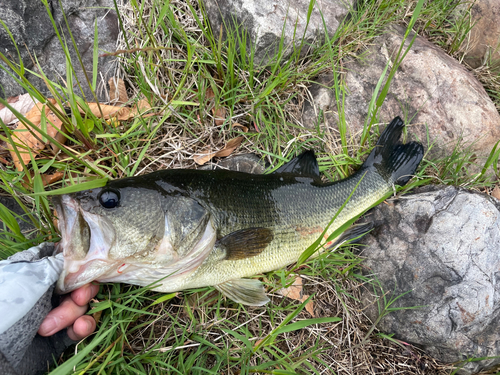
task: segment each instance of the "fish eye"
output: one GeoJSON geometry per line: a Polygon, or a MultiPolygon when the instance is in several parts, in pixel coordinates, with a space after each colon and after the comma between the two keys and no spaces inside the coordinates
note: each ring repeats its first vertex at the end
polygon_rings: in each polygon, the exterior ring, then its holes
{"type": "Polygon", "coordinates": [[[109,209],[117,207],[119,203],[120,199],[120,193],[116,190],[105,190],[100,194],[99,199],[100,204],[105,208],[109,209]]]}

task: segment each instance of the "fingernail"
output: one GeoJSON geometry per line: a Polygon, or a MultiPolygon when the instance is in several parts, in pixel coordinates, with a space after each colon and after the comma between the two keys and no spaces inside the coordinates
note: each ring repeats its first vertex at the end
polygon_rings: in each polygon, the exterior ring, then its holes
{"type": "Polygon", "coordinates": [[[92,287],[88,286],[90,287],[86,288],[85,297],[85,303],[88,303],[92,297],[92,287]]]}
{"type": "Polygon", "coordinates": [[[40,335],[45,336],[51,335],[53,332],[57,327],[57,321],[54,317],[49,317],[42,323],[38,331],[40,335]]]}
{"type": "Polygon", "coordinates": [[[87,332],[88,332],[92,333],[93,325],[91,321],[86,321],[86,326],[87,332]]]}

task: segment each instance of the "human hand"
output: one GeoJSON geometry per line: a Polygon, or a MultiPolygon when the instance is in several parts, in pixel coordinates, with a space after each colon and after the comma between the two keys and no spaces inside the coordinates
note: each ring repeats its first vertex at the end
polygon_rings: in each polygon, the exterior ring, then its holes
{"type": "Polygon", "coordinates": [[[54,254],[54,243],[43,243],[24,251],[19,252],[5,260],[0,260],[0,373],[32,373],[45,372],[55,358],[59,357],[70,345],[93,332],[95,328],[95,322],[91,316],[84,316],[89,300],[97,294],[98,286],[89,284],[80,288],[64,298],[59,307],[52,309],[51,301],[54,288],[64,266],[62,254],[54,254]],[[66,327],[70,327],[65,331],[57,332],[66,327]],[[42,335],[35,335],[39,329],[42,335]]]}
{"type": "Polygon", "coordinates": [[[73,340],[78,341],[93,333],[96,327],[96,323],[92,316],[85,315],[88,309],[88,304],[93,297],[99,292],[99,285],[91,283],[83,286],[75,290],[64,298],[58,307],[50,311],[43,321],[38,331],[41,336],[50,336],[67,327],[67,334],[73,340]]]}

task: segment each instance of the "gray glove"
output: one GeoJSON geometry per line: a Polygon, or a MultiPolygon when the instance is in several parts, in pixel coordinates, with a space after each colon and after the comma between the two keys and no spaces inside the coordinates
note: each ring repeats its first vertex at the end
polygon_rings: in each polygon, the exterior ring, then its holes
{"type": "Polygon", "coordinates": [[[37,246],[16,254],[4,261],[0,261],[0,375],[29,375],[46,373],[48,369],[66,348],[74,342],[67,336],[66,329],[50,337],[42,337],[37,334],[38,329],[46,315],[53,309],[52,298],[54,287],[63,268],[62,254],[54,255],[54,243],[44,243],[37,246]]]}

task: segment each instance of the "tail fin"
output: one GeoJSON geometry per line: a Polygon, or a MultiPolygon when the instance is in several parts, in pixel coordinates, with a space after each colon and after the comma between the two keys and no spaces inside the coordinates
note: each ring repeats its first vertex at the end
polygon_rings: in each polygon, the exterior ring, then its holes
{"type": "Polygon", "coordinates": [[[388,125],[381,135],[375,147],[368,157],[362,167],[363,168],[375,167],[383,178],[389,183],[396,183],[404,186],[415,172],[423,156],[424,151],[422,145],[417,142],[410,142],[406,144],[399,143],[400,136],[404,127],[404,123],[400,117],[396,117],[388,125]]]}

